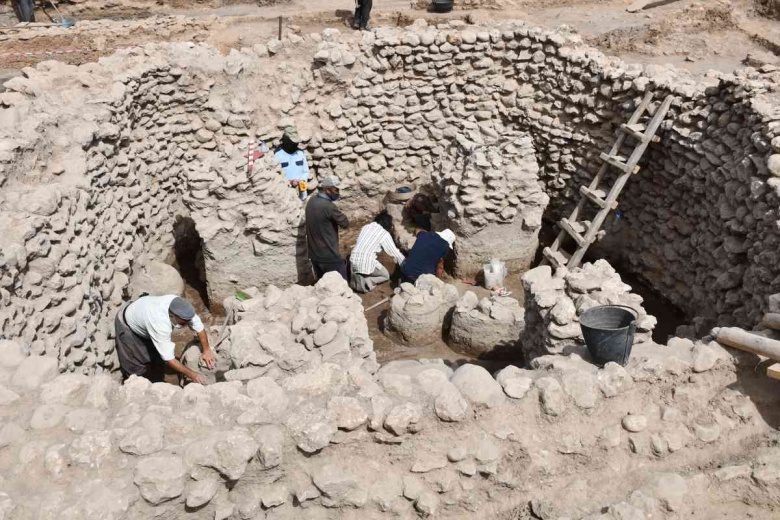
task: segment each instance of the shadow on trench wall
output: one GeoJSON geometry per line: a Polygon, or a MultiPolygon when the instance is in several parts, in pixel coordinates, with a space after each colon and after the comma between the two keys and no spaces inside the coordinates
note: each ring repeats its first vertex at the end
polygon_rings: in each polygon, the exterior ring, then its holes
{"type": "Polygon", "coordinates": [[[194,222],[190,217],[177,216],[173,224],[174,241],[173,260],[172,265],[177,268],[185,283],[185,298],[191,301],[200,315],[209,313],[211,306],[208,296],[205,265],[203,254],[202,241],[194,222]]]}

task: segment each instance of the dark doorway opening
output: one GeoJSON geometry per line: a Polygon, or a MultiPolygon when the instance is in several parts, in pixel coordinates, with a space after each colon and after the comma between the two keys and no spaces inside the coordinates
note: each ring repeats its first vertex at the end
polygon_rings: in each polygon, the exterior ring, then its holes
{"type": "Polygon", "coordinates": [[[198,312],[204,311],[208,313],[210,306],[208,291],[202,240],[197,230],[194,221],[189,217],[179,216],[175,219],[173,228],[174,236],[174,248],[172,265],[178,269],[185,283],[185,298],[192,302],[198,312]]]}

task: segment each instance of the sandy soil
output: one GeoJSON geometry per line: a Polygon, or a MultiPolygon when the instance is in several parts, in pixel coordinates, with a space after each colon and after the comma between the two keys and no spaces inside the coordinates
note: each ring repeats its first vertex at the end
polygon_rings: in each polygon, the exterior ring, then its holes
{"type": "MultiPolygon", "coordinates": [[[[546,27],[568,25],[578,32],[590,43],[609,53],[637,62],[675,65],[700,75],[711,69],[728,72],[741,65],[749,53],[771,63],[778,61],[775,53],[780,47],[780,24],[761,16],[754,3],[747,0],[697,2],[690,0],[681,0],[668,5],[634,13],[625,10],[634,0],[525,0],[506,1],[503,10],[457,11],[442,15],[411,9],[408,0],[375,1],[372,24],[404,25],[421,16],[433,22],[454,18],[501,19],[524,19],[546,27]]],[[[278,19],[282,16],[284,31],[307,33],[334,26],[348,31],[354,4],[345,0],[324,0],[316,2],[294,0],[264,6],[234,3],[214,8],[193,0],[156,4],[126,0],[98,3],[88,0],[77,5],[67,4],[61,7],[64,14],[82,20],[101,18],[125,22],[143,20],[150,16],[182,15],[207,21],[205,30],[158,31],[148,25],[128,26],[125,31],[114,31],[108,36],[102,29],[66,36],[47,36],[44,30],[0,30],[0,70],[14,70],[52,57],[71,63],[84,63],[111,52],[118,47],[159,40],[188,41],[206,41],[224,51],[264,42],[278,35],[278,19]],[[45,52],[80,48],[84,52],[50,55],[45,52]],[[19,53],[35,52],[27,57],[19,53]]],[[[14,23],[11,11],[0,11],[0,24],[14,23]]],[[[39,21],[49,21],[41,10],[38,15],[39,21]]],[[[774,11],[764,8],[761,12],[771,16],[774,11]]]]}

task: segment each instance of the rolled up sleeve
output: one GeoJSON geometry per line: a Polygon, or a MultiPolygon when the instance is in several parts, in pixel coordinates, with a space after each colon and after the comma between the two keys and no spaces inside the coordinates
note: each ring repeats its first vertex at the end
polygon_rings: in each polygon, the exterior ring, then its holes
{"type": "Polygon", "coordinates": [[[189,324],[189,326],[194,332],[198,333],[204,330],[205,328],[204,324],[203,323],[197,314],[192,318],[192,319],[189,324]]]}

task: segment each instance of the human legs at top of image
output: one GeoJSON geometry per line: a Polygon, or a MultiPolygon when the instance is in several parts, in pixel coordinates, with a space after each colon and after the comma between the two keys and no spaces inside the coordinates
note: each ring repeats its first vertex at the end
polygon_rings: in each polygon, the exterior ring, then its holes
{"type": "Polygon", "coordinates": [[[358,29],[364,30],[368,28],[368,23],[372,6],[372,0],[356,0],[356,8],[353,23],[353,28],[357,30],[358,29]]]}

